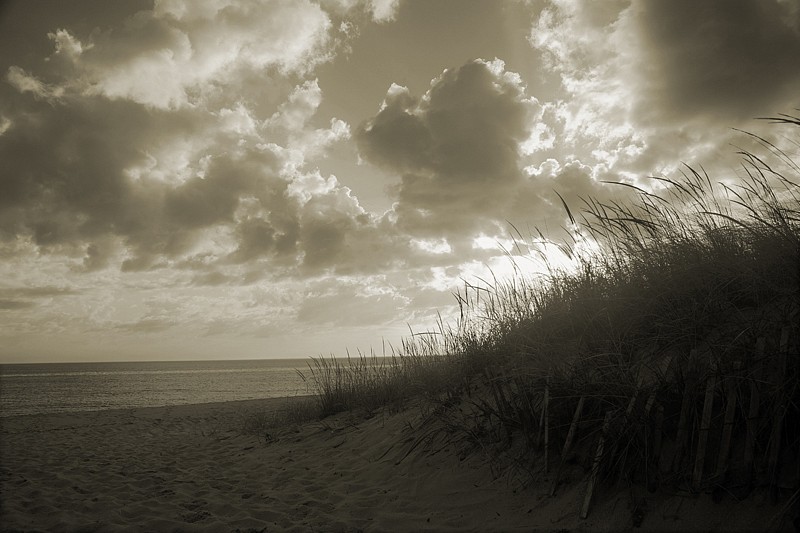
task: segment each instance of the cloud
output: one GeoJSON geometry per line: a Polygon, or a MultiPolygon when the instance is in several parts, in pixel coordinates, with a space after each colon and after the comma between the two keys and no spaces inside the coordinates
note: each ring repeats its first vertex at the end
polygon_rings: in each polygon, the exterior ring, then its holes
{"type": "Polygon", "coordinates": [[[271,117],[270,121],[274,126],[281,127],[291,132],[300,131],[306,125],[316,112],[322,100],[322,93],[317,80],[309,80],[295,88],[289,96],[287,100],[279,106],[278,111],[271,117]]]}
{"type": "Polygon", "coordinates": [[[220,261],[240,263],[266,258],[283,265],[302,264],[308,274],[330,268],[353,269],[368,268],[369,261],[356,255],[361,243],[379,243],[376,221],[361,208],[353,193],[334,178],[303,170],[308,156],[323,153],[328,145],[347,136],[348,130],[335,120],[329,130],[308,125],[319,101],[317,83],[313,81],[299,85],[273,115],[260,121],[243,105],[212,113],[201,110],[149,110],[139,104],[90,96],[69,97],[55,105],[22,99],[24,112],[15,117],[15,125],[1,138],[0,153],[6,163],[0,203],[0,234],[7,240],[30,238],[44,253],[82,250],[84,271],[103,269],[118,257],[125,272],[154,268],[202,251],[214,253],[220,261]],[[280,124],[285,146],[273,143],[276,119],[280,124]],[[296,106],[305,107],[300,114],[293,110],[296,106]]]}
{"type": "Polygon", "coordinates": [[[646,53],[653,63],[659,76],[654,97],[663,101],[668,112],[683,116],[698,113],[718,113],[730,118],[750,118],[755,114],[782,112],[787,97],[795,98],[800,87],[800,71],[797,67],[800,54],[800,3],[795,0],[708,0],[701,2],[686,0],[659,0],[641,4],[638,16],[646,53]]]}
{"type": "Polygon", "coordinates": [[[357,280],[339,280],[335,283],[322,281],[311,286],[305,295],[297,311],[297,318],[300,322],[308,324],[343,326],[366,326],[387,323],[393,320],[409,302],[393,288],[379,278],[369,278],[365,277],[357,280]]]}
{"type": "Polygon", "coordinates": [[[222,273],[218,271],[213,271],[200,274],[193,278],[192,284],[198,286],[216,286],[230,284],[233,282],[238,281],[234,277],[222,273]]]}
{"type": "Polygon", "coordinates": [[[610,173],[608,167],[587,165],[573,156],[542,161],[541,153],[552,149],[555,138],[549,121],[553,120],[553,110],[526,94],[526,88],[517,74],[506,70],[502,61],[473,60],[456,69],[448,69],[431,82],[431,88],[418,99],[403,87],[392,84],[377,114],[359,127],[356,137],[362,158],[399,176],[399,183],[389,189],[397,197],[393,209],[386,216],[399,230],[413,236],[416,249],[424,252],[428,263],[438,256],[452,260],[488,259],[472,244],[477,235],[492,239],[509,235],[512,223],[522,227],[560,228],[567,217],[556,192],[576,206],[580,197],[609,198],[608,187],[599,180],[619,181],[620,177],[610,173]],[[522,162],[539,160],[528,166],[522,162]]]}
{"type": "Polygon", "coordinates": [[[28,309],[37,306],[36,300],[47,299],[64,296],[79,295],[81,291],[73,288],[52,286],[39,286],[37,287],[6,287],[0,288],[0,310],[7,310],[11,311],[16,310],[28,309]]]}
{"type": "Polygon", "coordinates": [[[30,308],[35,306],[35,302],[26,301],[12,300],[0,299],[0,310],[12,310],[25,309],[30,308]]]}
{"type": "Polygon", "coordinates": [[[400,8],[401,0],[321,0],[322,5],[328,10],[340,16],[350,13],[357,12],[364,12],[368,14],[375,23],[386,23],[394,21],[400,8]]]}
{"type": "Polygon", "coordinates": [[[6,78],[11,85],[21,93],[31,92],[36,98],[48,100],[58,99],[64,93],[63,88],[51,86],[41,81],[29,74],[19,67],[15,66],[11,66],[8,70],[6,78]]]}
{"type": "Polygon", "coordinates": [[[403,300],[399,297],[376,295],[369,296],[337,293],[330,295],[305,297],[299,307],[297,318],[302,323],[319,325],[323,324],[339,326],[362,326],[377,325],[390,322],[398,317],[398,313],[402,313],[403,300]]]}
{"type": "Polygon", "coordinates": [[[158,318],[145,318],[135,322],[127,323],[116,326],[117,329],[126,333],[142,333],[146,334],[162,332],[171,328],[177,324],[175,321],[158,318]]]}
{"type": "Polygon", "coordinates": [[[562,153],[568,150],[585,163],[610,169],[630,180],[641,174],[676,172],[680,162],[724,161],[724,148],[732,139],[731,127],[753,128],[752,118],[786,111],[797,106],[800,72],[794,65],[800,48],[800,4],[795,0],[750,0],[689,2],[618,0],[598,3],[585,0],[552,0],[541,9],[530,31],[529,42],[542,54],[546,67],[559,76],[564,93],[551,103],[553,123],[562,153]]]}
{"type": "Polygon", "coordinates": [[[520,145],[528,139],[541,110],[537,100],[525,95],[525,87],[517,74],[506,71],[503,61],[474,60],[456,69],[447,69],[431,83],[431,89],[417,99],[404,87],[392,84],[378,113],[359,128],[356,138],[363,158],[401,176],[401,183],[394,188],[398,201],[394,209],[401,228],[414,234],[468,232],[486,223],[486,219],[502,219],[502,214],[525,181],[519,163],[520,145]]]}
{"type": "MultiPolygon", "coordinates": [[[[398,175],[392,210],[380,216],[363,210],[355,194],[333,175],[323,176],[313,165],[333,144],[350,138],[350,125],[333,117],[321,126],[317,112],[324,96],[316,78],[304,79],[300,63],[279,64],[278,47],[261,41],[272,37],[281,43],[285,33],[250,35],[248,16],[305,17],[318,22],[316,4],[281,2],[258,4],[208,1],[189,7],[181,2],[157,3],[153,10],[140,11],[117,27],[102,29],[80,39],[64,29],[50,35],[55,50],[35,75],[18,72],[26,82],[12,86],[7,114],[11,125],[0,138],[0,156],[7,162],[0,198],[0,234],[6,241],[29,239],[41,253],[66,254],[81,259],[74,269],[93,273],[116,265],[125,273],[176,268],[190,270],[188,283],[209,288],[219,284],[251,283],[268,275],[311,277],[327,274],[350,275],[489,257],[472,246],[475,233],[492,237],[508,233],[508,220],[564,218],[552,190],[566,189],[565,195],[594,192],[598,172],[581,168],[583,182],[569,183],[572,161],[557,163],[564,173],[551,176],[522,169],[522,160],[553,148],[552,111],[528,95],[519,75],[506,70],[502,60],[476,60],[443,72],[420,98],[393,84],[377,114],[354,133],[363,158],[398,175]],[[235,91],[228,95],[219,87],[242,82],[241,69],[266,64],[268,78],[297,79],[271,107],[235,91]],[[126,65],[138,73],[135,82],[146,80],[163,61],[174,77],[166,81],[158,100],[114,73],[126,65]],[[212,50],[216,36],[211,20],[219,20],[229,34],[240,24],[244,33],[212,50]],[[412,244],[427,241],[441,243],[432,249],[412,244]],[[265,48],[262,64],[254,58],[258,47],[265,48]],[[120,81],[109,93],[110,80],[120,81]],[[53,86],[64,90],[55,98],[53,86]]],[[[319,43],[327,39],[327,25],[319,23],[319,43]]]]}
{"type": "Polygon", "coordinates": [[[400,0],[369,0],[368,5],[371,12],[373,20],[380,23],[393,21],[395,18],[400,5],[400,0]]]}
{"type": "MultiPolygon", "coordinates": [[[[176,206],[193,192],[196,203],[205,191],[190,180],[182,186],[175,187],[153,175],[142,175],[134,170],[148,164],[148,160],[173,138],[186,134],[194,127],[201,131],[209,129],[209,121],[201,115],[149,113],[136,104],[100,99],[72,98],[56,105],[26,102],[14,118],[14,126],[1,138],[0,151],[4,164],[0,210],[0,233],[8,239],[30,235],[33,241],[44,250],[56,251],[60,246],[87,246],[87,268],[100,267],[115,248],[107,236],[115,236],[136,247],[170,250],[167,240],[184,241],[186,236],[177,232],[171,236],[162,233],[181,222],[198,219],[200,215],[187,214],[180,220],[176,206]]],[[[185,200],[186,208],[198,207],[189,200],[185,200]]]]}
{"type": "Polygon", "coordinates": [[[78,295],[81,291],[72,288],[52,286],[39,286],[37,287],[10,287],[0,288],[0,298],[6,299],[19,298],[47,298],[61,296],[78,295]]]}
{"type": "MultiPolygon", "coordinates": [[[[559,75],[564,92],[551,105],[550,116],[562,151],[570,150],[581,158],[590,159],[589,150],[601,150],[613,157],[630,150],[641,150],[644,142],[633,111],[648,80],[649,66],[640,55],[640,47],[635,43],[639,37],[628,1],[592,2],[581,0],[559,0],[547,4],[534,23],[529,38],[531,45],[542,53],[545,67],[559,75]]],[[[607,159],[599,159],[597,163],[607,163],[607,159]]]]}
{"type": "MultiPolygon", "coordinates": [[[[354,193],[334,176],[322,176],[312,163],[334,144],[350,138],[350,125],[334,117],[322,125],[316,115],[324,95],[309,69],[335,52],[329,17],[317,2],[157,1],[152,9],[142,10],[111,26],[90,33],[55,28],[49,35],[53,52],[37,66],[26,72],[17,66],[6,72],[10,83],[1,89],[9,97],[2,109],[4,132],[0,138],[0,156],[6,163],[0,184],[0,238],[7,243],[30,241],[41,254],[65,255],[77,259],[71,263],[72,272],[97,273],[115,267],[126,273],[189,269],[191,278],[185,281],[196,286],[250,283],[269,275],[313,277],[329,272],[344,275],[383,269],[424,260],[425,250],[415,250],[392,218],[365,212],[354,193]],[[246,89],[256,83],[269,86],[260,92],[246,89]]],[[[457,129],[457,109],[445,110],[442,103],[458,94],[458,84],[506,94],[510,103],[521,82],[510,73],[502,72],[502,62],[485,63],[496,72],[481,79],[480,68],[470,75],[467,67],[458,82],[444,81],[433,93],[434,107],[445,111],[441,117],[452,124],[437,125],[434,118],[432,132],[457,129]],[[438,93],[454,86],[452,95],[438,93]]],[[[399,6],[398,2],[361,2],[341,7],[345,15],[355,8],[388,22],[399,6]]],[[[445,176],[469,173],[469,165],[450,155],[448,160],[424,163],[445,176]]],[[[502,153],[502,145],[485,153],[499,155],[484,171],[492,172],[504,164],[512,172],[514,153],[502,153]]],[[[477,148],[474,138],[454,139],[456,150],[477,148]]],[[[484,114],[491,126],[489,112],[515,113],[498,105],[484,114]]],[[[479,106],[481,94],[461,96],[479,106]]],[[[516,135],[525,129],[519,120],[516,135]]]]}
{"type": "Polygon", "coordinates": [[[209,95],[206,90],[235,83],[241,70],[274,68],[284,72],[305,72],[314,65],[329,58],[331,21],[318,4],[303,0],[265,0],[261,1],[215,0],[186,2],[182,0],[164,0],[156,2],[152,10],[143,10],[126,20],[122,26],[111,30],[96,30],[82,41],[64,28],[49,34],[55,45],[54,62],[69,65],[72,75],[61,82],[57,90],[85,94],[98,94],[114,99],[125,99],[157,108],[174,108],[200,102],[209,95]]]}
{"type": "Polygon", "coordinates": [[[340,119],[332,118],[328,128],[316,128],[310,124],[322,101],[322,92],[316,78],[295,87],[286,100],[264,124],[273,142],[283,142],[287,168],[296,170],[303,166],[306,162],[324,154],[330,145],[350,138],[350,129],[348,124],[340,119]]]}
{"type": "Polygon", "coordinates": [[[4,162],[0,184],[0,241],[31,240],[41,252],[83,256],[78,271],[95,272],[116,264],[126,272],[167,267],[198,253],[213,253],[219,262],[240,263],[267,258],[290,264],[305,261],[313,271],[331,265],[324,250],[315,250],[320,206],[336,217],[341,231],[353,226],[348,217],[363,214],[355,199],[339,185],[291,197],[289,184],[302,181],[310,160],[324,155],[329,146],[349,137],[349,125],[333,117],[326,128],[311,123],[323,97],[316,79],[296,82],[272,108],[252,99],[236,85],[253,81],[241,72],[265,69],[259,83],[296,78],[327,53],[329,20],[316,3],[278,0],[269,2],[157,2],[154,9],[138,12],[115,27],[99,29],[80,39],[64,28],[49,34],[55,51],[40,64],[36,76],[13,65],[7,73],[8,85],[0,88],[4,94],[0,155],[4,162]],[[219,89],[230,84],[234,89],[227,95],[219,89]],[[303,236],[313,240],[308,244],[297,243],[303,236]],[[301,230],[301,218],[310,226],[301,230]]]}

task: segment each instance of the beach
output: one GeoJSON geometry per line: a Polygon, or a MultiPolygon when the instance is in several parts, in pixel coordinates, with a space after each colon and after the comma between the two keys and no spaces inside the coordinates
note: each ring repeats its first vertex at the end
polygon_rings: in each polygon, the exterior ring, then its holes
{"type": "MultiPolygon", "coordinates": [[[[631,529],[631,491],[620,487],[601,490],[587,520],[577,517],[586,487],[580,474],[564,484],[555,498],[548,497],[549,483],[520,483],[517,477],[499,474],[480,452],[461,453],[444,439],[427,442],[425,410],[413,407],[398,413],[383,413],[369,417],[346,414],[251,435],[242,431],[243,420],[252,414],[282,408],[289,399],[277,399],[60,414],[3,417],[0,447],[0,522],[3,531],[527,531],[614,530],[631,529]]],[[[649,495],[641,530],[760,530],[779,509],[756,495],[744,506],[730,499],[714,504],[708,495],[649,495]]]]}

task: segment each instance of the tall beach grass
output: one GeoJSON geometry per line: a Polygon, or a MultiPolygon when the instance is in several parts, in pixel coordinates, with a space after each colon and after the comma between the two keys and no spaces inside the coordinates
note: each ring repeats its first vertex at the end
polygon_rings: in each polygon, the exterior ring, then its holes
{"type": "MultiPolygon", "coordinates": [[[[313,359],[305,376],[316,394],[320,416],[347,409],[402,405],[407,399],[422,395],[440,403],[438,427],[479,449],[505,457],[532,476],[573,463],[602,478],[645,482],[652,487],[683,485],[698,490],[769,485],[775,492],[800,480],[781,480],[776,468],[800,454],[800,439],[797,344],[800,296],[800,171],[790,156],[762,138],[750,136],[762,145],[763,155],[742,150],[741,180],[717,183],[701,169],[686,166],[681,176],[651,178],[648,188],[619,183],[622,201],[603,202],[587,197],[581,206],[563,204],[573,241],[558,244],[572,259],[572,268],[550,268],[546,274],[526,276],[521,265],[517,278],[485,284],[467,284],[455,296],[462,312],[456,324],[439,323],[435,332],[411,337],[389,358],[313,359]],[[606,445],[599,465],[594,463],[597,442],[602,437],[606,445]]],[[[800,119],[783,114],[773,120],[800,128],[800,119]]]]}

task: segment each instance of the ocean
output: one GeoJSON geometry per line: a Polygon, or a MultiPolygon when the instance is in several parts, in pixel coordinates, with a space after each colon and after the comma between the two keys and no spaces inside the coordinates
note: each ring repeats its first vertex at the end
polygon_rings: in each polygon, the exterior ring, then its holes
{"type": "Polygon", "coordinates": [[[0,364],[0,417],[31,414],[147,407],[293,396],[310,393],[296,370],[307,370],[308,359],[278,359],[274,360],[239,360],[217,361],[83,363],[13,364],[0,364]]]}

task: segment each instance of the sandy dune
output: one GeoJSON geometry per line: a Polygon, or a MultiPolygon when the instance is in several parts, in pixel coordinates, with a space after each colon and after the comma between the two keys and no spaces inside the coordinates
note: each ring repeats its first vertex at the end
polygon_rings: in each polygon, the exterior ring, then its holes
{"type": "MultiPolygon", "coordinates": [[[[249,411],[275,408],[285,400],[269,400],[88,413],[2,418],[0,473],[2,530],[91,531],[508,531],[618,530],[631,528],[630,493],[602,490],[588,520],[577,518],[585,485],[579,480],[562,488],[555,499],[545,496],[549,483],[533,483],[524,490],[504,476],[496,480],[478,453],[461,460],[448,449],[434,454],[414,446],[422,418],[416,410],[364,420],[345,416],[273,433],[269,438],[240,434],[242,417],[249,411]]],[[[642,530],[761,530],[780,509],[755,499],[745,506],[729,501],[713,505],[706,496],[677,495],[654,497],[650,495],[642,530]]]]}

